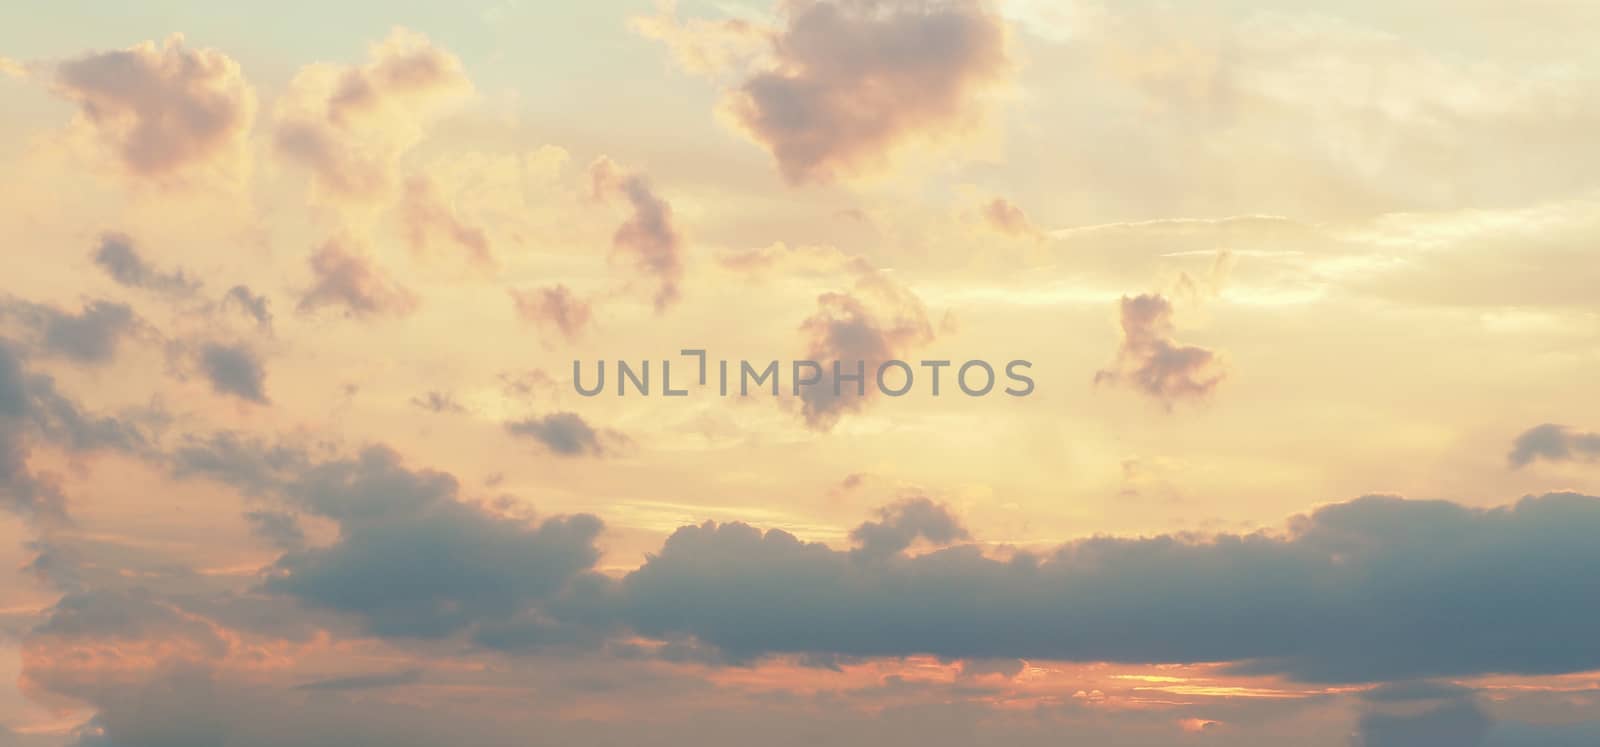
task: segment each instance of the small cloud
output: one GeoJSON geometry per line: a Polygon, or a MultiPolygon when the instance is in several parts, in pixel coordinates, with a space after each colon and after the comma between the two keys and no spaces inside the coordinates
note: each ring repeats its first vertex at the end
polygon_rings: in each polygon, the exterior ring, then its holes
{"type": "Polygon", "coordinates": [[[427,411],[441,414],[448,413],[457,414],[465,412],[465,408],[455,400],[454,396],[446,392],[430,391],[422,395],[411,398],[410,403],[414,406],[427,411]]]}
{"type": "Polygon", "coordinates": [[[1600,433],[1579,431],[1559,424],[1543,424],[1525,431],[1514,440],[1512,451],[1508,455],[1508,462],[1513,469],[1520,468],[1540,459],[1553,462],[1600,460],[1600,433]]]}
{"type": "Polygon", "coordinates": [[[1175,400],[1206,397],[1225,379],[1226,373],[1217,354],[1204,348],[1179,344],[1174,340],[1173,305],[1160,294],[1144,294],[1134,297],[1122,297],[1119,308],[1122,343],[1112,367],[1096,372],[1095,381],[1129,385],[1142,393],[1170,404],[1175,400]]]}
{"type": "Polygon", "coordinates": [[[198,354],[201,371],[217,393],[236,397],[260,404],[269,403],[264,391],[265,372],[262,362],[253,350],[244,344],[228,345],[217,343],[207,343],[201,347],[198,354]]]}
{"type": "Polygon", "coordinates": [[[682,261],[683,239],[674,224],[672,206],[657,194],[646,177],[637,173],[625,173],[610,159],[602,156],[590,165],[591,195],[596,199],[607,200],[617,196],[625,197],[631,208],[631,215],[617,229],[613,236],[613,252],[630,259],[637,270],[657,281],[657,288],[652,301],[659,312],[677,301],[680,295],[679,285],[683,271],[682,261]]]}
{"type": "Polygon", "coordinates": [[[985,204],[981,212],[987,224],[997,232],[1014,237],[1042,238],[1044,234],[1033,224],[1022,209],[1005,199],[997,197],[985,204]]]}
{"type": "Polygon", "coordinates": [[[236,285],[229,289],[223,300],[223,307],[236,309],[253,319],[262,330],[270,331],[272,327],[273,316],[269,308],[269,300],[263,295],[254,294],[246,285],[236,285]]]}
{"type": "Polygon", "coordinates": [[[879,510],[879,520],[862,523],[851,532],[850,538],[859,544],[857,556],[872,559],[879,559],[896,555],[907,549],[920,538],[936,545],[943,545],[960,540],[970,539],[970,533],[951,512],[948,507],[924,497],[915,497],[895,503],[879,510]]]}
{"type": "Polygon", "coordinates": [[[150,266],[139,254],[131,238],[125,234],[117,233],[103,234],[92,260],[116,282],[125,287],[140,288],[171,295],[190,295],[202,285],[198,280],[190,277],[180,269],[169,272],[161,272],[150,266]]]}
{"type": "Polygon", "coordinates": [[[404,316],[413,311],[418,303],[416,296],[408,289],[399,285],[385,273],[368,257],[348,249],[339,240],[330,240],[310,256],[309,262],[316,280],[314,286],[302,296],[298,308],[303,313],[331,306],[343,307],[346,317],[404,316]]]}
{"type": "Polygon", "coordinates": [[[549,287],[526,290],[511,289],[509,293],[514,303],[518,315],[522,320],[559,333],[569,341],[577,338],[591,322],[592,313],[590,302],[577,297],[564,285],[559,284],[549,287]]]}
{"type": "Polygon", "coordinates": [[[607,429],[595,429],[583,418],[574,412],[557,412],[543,416],[531,417],[506,424],[506,429],[513,435],[532,439],[540,443],[553,454],[570,457],[583,456],[607,456],[618,447],[629,442],[623,434],[607,429]]]}

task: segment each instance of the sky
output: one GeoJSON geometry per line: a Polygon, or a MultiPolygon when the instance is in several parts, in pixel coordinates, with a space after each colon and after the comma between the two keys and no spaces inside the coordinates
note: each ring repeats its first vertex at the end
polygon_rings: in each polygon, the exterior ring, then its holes
{"type": "Polygon", "coordinates": [[[0,747],[323,747],[333,745],[1230,745],[1549,747],[1600,743],[1600,541],[1600,44],[1600,5],[1576,0],[1387,2],[848,0],[543,3],[284,3],[252,9],[193,3],[9,3],[0,16],[0,747]],[[778,374],[741,392],[741,365],[778,374]]]}

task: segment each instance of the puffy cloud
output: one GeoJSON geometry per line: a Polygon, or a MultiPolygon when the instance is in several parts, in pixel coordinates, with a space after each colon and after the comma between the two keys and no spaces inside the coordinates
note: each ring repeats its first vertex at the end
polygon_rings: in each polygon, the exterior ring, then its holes
{"type": "Polygon", "coordinates": [[[576,339],[591,324],[591,304],[586,300],[579,298],[565,285],[558,284],[548,287],[524,290],[513,289],[509,291],[519,317],[524,320],[555,331],[568,340],[576,339]]]}
{"type": "Polygon", "coordinates": [[[1580,431],[1559,424],[1543,424],[1525,431],[1514,440],[1512,449],[1508,456],[1508,461],[1512,468],[1520,468],[1540,459],[1555,462],[1578,460],[1594,461],[1600,458],[1600,434],[1580,431]]]}
{"type": "Polygon", "coordinates": [[[1487,511],[1444,502],[1372,497],[1326,507],[1290,522],[1287,533],[1080,539],[1041,556],[1022,552],[1009,559],[988,557],[969,545],[862,565],[856,554],[735,523],[684,527],[620,584],[618,606],[633,629],[652,637],[692,636],[739,659],[776,652],[896,657],[917,653],[946,657],[1139,662],[1231,662],[1241,672],[1282,674],[1309,681],[1372,681],[1495,673],[1551,674],[1600,668],[1600,649],[1585,626],[1598,609],[1575,569],[1590,567],[1600,556],[1590,537],[1600,523],[1600,498],[1555,493],[1487,511]]]}
{"type": "Polygon", "coordinates": [[[1169,405],[1179,399],[1206,397],[1222,382],[1226,374],[1216,353],[1201,347],[1179,344],[1174,340],[1173,309],[1171,302],[1159,294],[1144,294],[1134,297],[1124,296],[1119,303],[1122,343],[1112,367],[1098,372],[1094,381],[1126,384],[1169,405]]]}
{"type": "Polygon", "coordinates": [[[557,412],[546,415],[531,417],[507,423],[506,428],[513,435],[531,439],[541,444],[552,453],[561,456],[605,456],[629,441],[625,435],[609,429],[596,429],[578,414],[571,412],[557,412]]]}
{"type": "Polygon", "coordinates": [[[851,292],[828,292],[817,297],[817,311],[800,325],[807,344],[806,359],[819,362],[823,369],[819,384],[801,389],[801,414],[809,427],[823,431],[831,429],[844,414],[859,411],[880,392],[872,379],[883,362],[907,357],[915,349],[932,341],[934,334],[924,306],[917,296],[876,270],[864,269],[851,292]],[[866,372],[862,384],[835,379],[834,361],[839,363],[841,377],[866,372]]]}
{"type": "Polygon", "coordinates": [[[180,269],[169,272],[161,272],[147,264],[137,251],[131,238],[122,233],[108,233],[103,235],[93,257],[94,262],[105,271],[120,285],[176,295],[188,295],[200,287],[199,281],[189,276],[180,269]]]}
{"type": "Polygon", "coordinates": [[[121,303],[99,300],[87,302],[80,312],[75,313],[50,306],[17,299],[0,300],[0,318],[8,317],[15,320],[30,339],[32,346],[43,354],[64,358],[81,364],[96,365],[108,362],[114,357],[123,339],[136,331],[141,324],[130,306],[121,303]]]}
{"type": "Polygon", "coordinates": [[[265,405],[269,401],[264,391],[265,369],[259,357],[248,345],[238,344],[205,343],[198,351],[199,366],[203,374],[217,393],[235,397],[265,405]]]}
{"type": "Polygon", "coordinates": [[[417,297],[408,289],[399,285],[366,256],[348,248],[340,240],[330,240],[312,254],[309,260],[316,282],[301,298],[297,308],[303,313],[331,306],[342,307],[346,316],[359,318],[379,316],[405,316],[417,307],[417,297]]]}
{"type": "Polygon", "coordinates": [[[984,219],[989,226],[996,231],[1009,236],[1041,238],[1044,234],[1032,224],[1025,212],[1019,207],[1005,199],[997,197],[984,205],[981,212],[984,219]]]}
{"type": "Polygon", "coordinates": [[[632,213],[617,229],[613,236],[613,251],[631,260],[637,270],[654,279],[658,285],[653,298],[657,311],[663,310],[678,300],[682,271],[683,239],[674,224],[671,205],[655,193],[647,178],[641,174],[624,172],[608,158],[602,157],[590,165],[591,193],[596,199],[607,199],[619,195],[628,200],[632,213]]]}
{"type": "Polygon", "coordinates": [[[392,187],[397,160],[422,138],[424,124],[440,109],[441,105],[472,90],[458,58],[434,45],[423,35],[397,27],[385,40],[371,46],[367,63],[356,67],[320,64],[305,67],[297,73],[276,109],[274,139],[278,153],[310,170],[319,185],[334,196],[372,199],[392,187]]]}
{"type": "Polygon", "coordinates": [[[841,2],[803,0],[784,4],[785,26],[773,36],[771,66],[745,79],[723,102],[729,115],[751,138],[769,150],[790,183],[821,182],[874,169],[884,164],[891,152],[909,142],[954,136],[980,120],[983,94],[1009,74],[1007,31],[999,14],[982,0],[852,0],[841,2]]]}
{"type": "Polygon", "coordinates": [[[161,177],[198,164],[240,157],[255,113],[255,97],[235,61],[215,49],[188,50],[181,35],[173,35],[158,46],[149,41],[121,50],[91,54],[60,64],[55,78],[56,91],[78,105],[83,119],[100,138],[116,150],[119,159],[129,172],[144,177],[161,177]]]}
{"type": "Polygon", "coordinates": [[[865,522],[852,531],[851,538],[860,544],[860,555],[871,558],[881,558],[897,555],[907,549],[919,538],[941,545],[971,538],[967,530],[947,508],[923,496],[902,501],[880,510],[880,520],[865,522]]]}
{"type": "Polygon", "coordinates": [[[483,266],[492,266],[495,262],[488,237],[483,229],[465,222],[454,207],[446,202],[433,181],[426,176],[416,175],[407,180],[399,210],[407,239],[413,251],[423,252],[436,237],[442,237],[466,252],[471,262],[483,266]]]}

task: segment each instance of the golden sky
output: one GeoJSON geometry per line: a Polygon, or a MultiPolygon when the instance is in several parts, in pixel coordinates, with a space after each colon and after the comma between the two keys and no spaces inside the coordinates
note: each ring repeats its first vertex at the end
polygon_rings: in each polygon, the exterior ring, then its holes
{"type": "Polygon", "coordinates": [[[1600,6],[1579,0],[1193,3],[930,0],[287,4],[252,9],[185,3],[20,3],[0,13],[0,577],[0,747],[625,744],[1545,745],[1600,742],[1600,586],[1600,394],[1600,6]],[[776,363],[779,389],[739,393],[739,366],[776,363]],[[910,392],[891,397],[874,375],[888,361],[905,361],[910,392]],[[866,371],[865,395],[834,394],[833,363],[866,371]],[[650,371],[650,393],[618,393],[619,362],[650,371]],[[995,371],[992,391],[966,394],[961,372],[972,361],[995,371]],[[816,383],[798,386],[796,361],[818,361],[816,383]],[[607,389],[582,395],[603,363],[607,389]]]}

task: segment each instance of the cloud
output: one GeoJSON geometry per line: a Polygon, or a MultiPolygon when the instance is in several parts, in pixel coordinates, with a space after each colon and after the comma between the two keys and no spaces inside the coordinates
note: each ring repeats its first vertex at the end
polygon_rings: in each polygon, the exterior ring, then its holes
{"type": "Polygon", "coordinates": [[[268,404],[268,399],[264,390],[265,369],[259,357],[248,345],[238,344],[205,343],[197,352],[201,370],[215,392],[239,398],[260,404],[268,404]]]}
{"type": "Polygon", "coordinates": [[[411,398],[410,403],[414,406],[433,413],[462,413],[467,410],[448,392],[430,391],[422,395],[411,398]]]}
{"type": "Polygon", "coordinates": [[[1215,352],[1197,346],[1181,345],[1174,340],[1173,307],[1167,299],[1158,294],[1144,294],[1134,297],[1123,296],[1120,303],[1120,320],[1123,340],[1113,367],[1096,372],[1095,381],[1130,385],[1142,393],[1170,404],[1179,399],[1201,398],[1209,395],[1227,376],[1215,352]]]}
{"type": "Polygon", "coordinates": [[[268,542],[275,547],[284,550],[299,550],[305,545],[305,534],[296,517],[288,512],[272,510],[256,510],[244,513],[254,535],[268,542]]]}
{"type": "Polygon", "coordinates": [[[51,306],[14,299],[0,301],[0,316],[16,319],[30,335],[35,348],[44,354],[61,357],[81,364],[96,365],[108,362],[114,357],[123,339],[134,333],[139,328],[139,320],[129,305],[101,300],[88,301],[80,312],[74,313],[51,306]]]}
{"type": "Polygon", "coordinates": [[[971,539],[968,531],[947,508],[923,496],[902,501],[880,510],[878,521],[864,522],[851,532],[851,539],[858,543],[860,555],[867,558],[884,558],[900,554],[920,538],[937,545],[944,545],[959,540],[971,539]]]}
{"type": "Polygon", "coordinates": [[[613,236],[613,251],[631,260],[637,270],[657,281],[657,287],[653,300],[658,312],[679,300],[682,271],[683,240],[674,224],[671,205],[656,194],[646,177],[636,173],[625,173],[611,160],[602,156],[590,165],[591,193],[597,199],[608,199],[621,194],[628,202],[632,211],[631,216],[619,226],[613,236]]]}
{"type": "Polygon", "coordinates": [[[391,673],[360,675],[320,680],[296,686],[294,689],[304,691],[340,691],[367,690],[413,684],[422,681],[422,669],[410,669],[391,673]]]}
{"type": "Polygon", "coordinates": [[[55,91],[78,105],[82,119],[100,139],[115,149],[120,162],[130,173],[143,177],[162,177],[199,164],[241,158],[255,111],[255,97],[234,59],[214,49],[188,50],[181,35],[172,35],[158,47],[150,41],[122,50],[90,54],[61,64],[55,76],[55,91]]]}
{"type": "Polygon", "coordinates": [[[358,66],[319,64],[300,69],[275,110],[274,141],[277,151],[289,160],[310,170],[319,186],[332,196],[370,200],[392,187],[398,158],[422,139],[425,124],[446,104],[472,91],[458,58],[439,48],[421,34],[396,27],[385,40],[370,46],[368,63],[358,66]]]}
{"type": "Polygon", "coordinates": [[[482,228],[468,224],[460,216],[455,207],[445,202],[433,180],[423,175],[415,175],[407,180],[399,211],[407,240],[413,251],[422,253],[436,237],[442,237],[466,252],[470,261],[481,266],[493,266],[495,262],[488,237],[482,228]]]}
{"type": "Polygon", "coordinates": [[[408,289],[399,285],[385,273],[369,258],[346,247],[342,241],[329,240],[308,259],[317,282],[301,298],[297,308],[303,313],[331,306],[343,307],[346,317],[406,316],[418,305],[417,297],[408,289]]]}
{"type": "MultiPolygon", "coordinates": [[[[860,276],[852,292],[826,292],[817,298],[817,311],[801,323],[800,329],[806,340],[806,359],[819,362],[823,369],[819,383],[800,390],[801,414],[809,428],[828,432],[844,414],[859,411],[880,392],[873,378],[884,361],[908,358],[911,351],[934,340],[934,333],[921,299],[874,270],[860,276]],[[841,377],[866,372],[861,384],[835,378],[834,361],[839,363],[841,377]]],[[[886,380],[891,387],[899,382],[886,380]]]]}
{"type": "Polygon", "coordinates": [[[981,119],[983,94],[1010,74],[1006,27],[998,12],[978,0],[856,0],[841,2],[804,0],[783,4],[786,25],[772,37],[771,66],[745,79],[724,101],[725,110],[742,130],[771,153],[789,183],[823,182],[880,168],[894,151],[910,142],[950,137],[968,130],[981,119]]]}
{"type": "Polygon", "coordinates": [[[52,476],[37,474],[29,467],[29,459],[35,445],[51,445],[76,454],[103,450],[134,451],[144,446],[146,438],[134,424],[114,418],[93,416],[59,393],[51,376],[28,372],[22,348],[0,337],[0,505],[22,515],[50,521],[64,520],[67,516],[65,499],[52,476]]]}
{"type": "Polygon", "coordinates": [[[969,545],[862,565],[853,553],[736,523],[684,527],[619,584],[617,605],[631,629],[650,637],[690,636],[739,660],[773,653],[890,656],[929,654],[942,657],[1134,662],[1232,662],[1236,671],[1326,682],[1359,682],[1504,673],[1545,674],[1588,671],[1600,666],[1600,648],[1584,622],[1600,611],[1576,569],[1600,562],[1600,551],[1590,539],[1600,524],[1600,498],[1554,493],[1488,511],[1443,502],[1374,497],[1328,506],[1292,521],[1284,534],[1165,535],[1133,539],[1101,537],[1070,542],[1048,553],[992,558],[969,545]]]}
{"type": "Polygon", "coordinates": [[[356,458],[317,466],[290,491],[305,508],[340,522],[340,540],[332,546],[288,553],[278,563],[266,589],[295,597],[312,606],[354,615],[375,635],[420,638],[442,637],[489,619],[507,619],[562,591],[570,580],[592,568],[600,554],[593,543],[603,526],[592,516],[551,517],[537,524],[508,518],[460,501],[457,482],[447,474],[407,469],[393,452],[374,447],[356,458]]]}
{"type": "Polygon", "coordinates": [[[1539,459],[1554,462],[1579,460],[1594,461],[1600,458],[1600,433],[1581,432],[1559,424],[1543,424],[1525,431],[1514,440],[1512,451],[1508,455],[1508,462],[1513,469],[1523,467],[1539,459]]]}
{"type": "Polygon", "coordinates": [[[596,429],[578,414],[571,412],[557,412],[546,415],[531,417],[507,423],[505,428],[513,435],[532,439],[541,444],[552,453],[561,456],[604,456],[613,452],[620,445],[628,443],[627,437],[620,433],[607,429],[596,429]]]}
{"type": "Polygon", "coordinates": [[[1041,238],[1045,235],[1033,224],[1022,209],[1003,198],[996,197],[982,207],[982,215],[988,225],[997,232],[1014,237],[1024,237],[1041,238]]]}
{"type": "Polygon", "coordinates": [[[127,287],[140,288],[172,295],[190,295],[199,288],[200,282],[184,273],[181,269],[170,272],[161,272],[148,265],[138,253],[131,238],[123,233],[108,233],[103,235],[93,257],[94,262],[105,271],[119,284],[127,287]]]}
{"type": "Polygon", "coordinates": [[[224,308],[236,308],[256,322],[259,328],[268,331],[272,329],[273,316],[270,310],[270,302],[265,296],[253,293],[249,287],[244,285],[235,285],[224,295],[223,302],[224,308]]]}
{"type": "Polygon", "coordinates": [[[577,339],[590,324],[593,315],[589,301],[577,297],[564,285],[558,284],[548,287],[525,290],[511,289],[509,293],[514,303],[518,316],[523,320],[556,332],[569,341],[577,339]]]}

